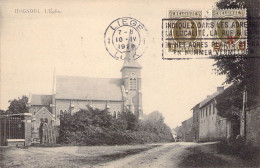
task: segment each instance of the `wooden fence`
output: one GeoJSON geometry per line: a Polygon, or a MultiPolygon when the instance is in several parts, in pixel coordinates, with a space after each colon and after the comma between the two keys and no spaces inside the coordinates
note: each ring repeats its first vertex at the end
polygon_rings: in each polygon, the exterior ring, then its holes
{"type": "Polygon", "coordinates": [[[56,142],[58,135],[58,130],[56,126],[52,126],[51,124],[44,123],[42,129],[42,133],[43,135],[39,137],[42,138],[41,141],[41,143],[46,144],[52,144],[56,143],[56,142]]]}

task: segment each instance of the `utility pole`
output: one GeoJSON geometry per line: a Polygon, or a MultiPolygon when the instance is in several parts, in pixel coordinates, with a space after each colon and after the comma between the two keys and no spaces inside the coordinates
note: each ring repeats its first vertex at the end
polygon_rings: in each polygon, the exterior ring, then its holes
{"type": "Polygon", "coordinates": [[[241,120],[242,118],[242,123],[240,124],[244,124],[242,126],[241,135],[244,136],[244,137],[246,141],[246,117],[247,119],[246,112],[247,99],[247,95],[246,86],[243,92],[243,100],[242,111],[242,115],[241,120]]]}

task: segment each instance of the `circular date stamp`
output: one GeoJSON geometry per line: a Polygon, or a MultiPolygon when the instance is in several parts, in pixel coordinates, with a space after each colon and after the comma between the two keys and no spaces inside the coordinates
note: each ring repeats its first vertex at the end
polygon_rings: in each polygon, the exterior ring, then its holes
{"type": "Polygon", "coordinates": [[[119,59],[124,60],[125,56],[127,52],[134,52],[134,56],[133,54],[134,59],[137,59],[142,56],[146,48],[147,38],[148,33],[146,27],[139,21],[133,18],[127,17],[122,17],[124,18],[119,18],[113,21],[107,28],[104,34],[104,41],[106,49],[112,57],[113,57],[118,60],[119,59]]]}

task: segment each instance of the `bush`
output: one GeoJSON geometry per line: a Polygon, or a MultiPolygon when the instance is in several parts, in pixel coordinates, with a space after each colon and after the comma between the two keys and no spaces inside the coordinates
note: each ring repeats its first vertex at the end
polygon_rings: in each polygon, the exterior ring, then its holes
{"type": "Polygon", "coordinates": [[[256,163],[259,162],[258,159],[260,156],[259,148],[254,146],[251,144],[246,144],[243,138],[239,138],[237,139],[229,140],[229,142],[225,140],[223,140],[219,143],[217,145],[217,150],[219,153],[223,153],[226,154],[239,156],[241,158],[245,160],[250,160],[256,163]]]}
{"type": "Polygon", "coordinates": [[[173,140],[170,128],[161,120],[154,122],[150,120],[142,121],[138,121],[135,115],[128,111],[120,113],[117,119],[111,116],[108,111],[96,109],[90,108],[89,106],[87,110],[81,110],[73,115],[69,114],[63,114],[59,117],[61,117],[60,133],[59,135],[58,142],[62,144],[85,145],[113,145],[134,144],[138,144],[158,142],[169,142],[173,140]]]}

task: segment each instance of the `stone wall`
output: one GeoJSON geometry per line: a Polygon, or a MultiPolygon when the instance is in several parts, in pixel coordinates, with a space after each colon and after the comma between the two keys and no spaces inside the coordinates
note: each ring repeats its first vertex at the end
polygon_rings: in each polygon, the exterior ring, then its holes
{"type": "Polygon", "coordinates": [[[254,108],[253,108],[247,111],[246,123],[246,142],[249,143],[253,144],[255,146],[260,146],[260,108],[259,106],[254,108]]]}
{"type": "Polygon", "coordinates": [[[225,139],[229,138],[231,135],[231,122],[229,121],[225,118],[218,116],[218,118],[216,124],[217,124],[216,129],[216,138],[215,138],[216,140],[225,139]]]}

